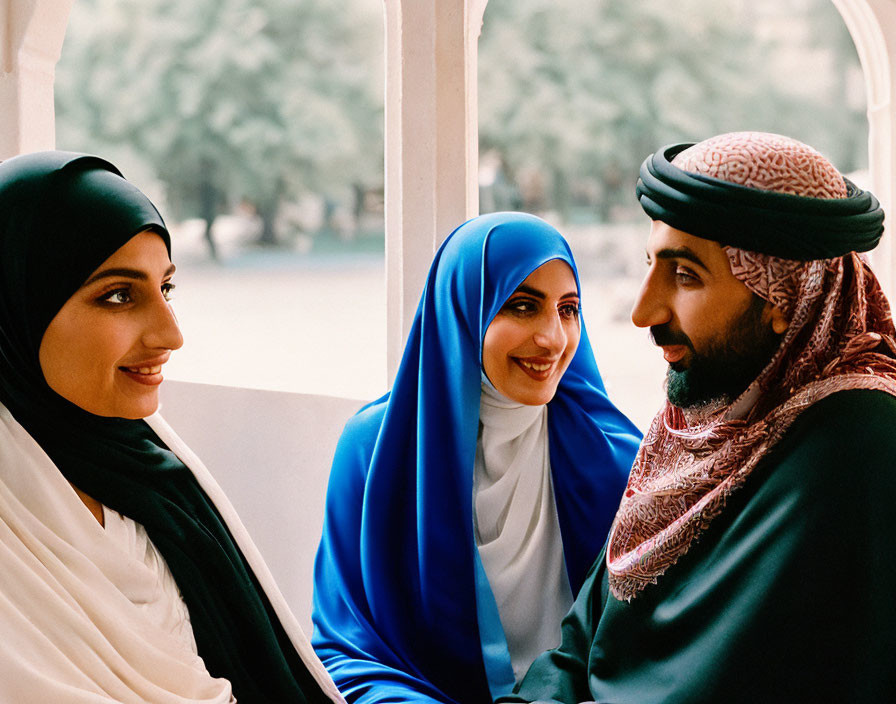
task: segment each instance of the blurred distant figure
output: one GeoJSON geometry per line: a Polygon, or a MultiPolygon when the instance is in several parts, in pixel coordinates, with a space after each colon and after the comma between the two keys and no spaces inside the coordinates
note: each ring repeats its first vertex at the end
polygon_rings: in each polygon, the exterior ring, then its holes
{"type": "Polygon", "coordinates": [[[491,149],[481,155],[479,168],[480,212],[485,213],[515,210],[520,208],[521,202],[519,189],[509,178],[504,160],[499,151],[495,149],[491,149]]]}

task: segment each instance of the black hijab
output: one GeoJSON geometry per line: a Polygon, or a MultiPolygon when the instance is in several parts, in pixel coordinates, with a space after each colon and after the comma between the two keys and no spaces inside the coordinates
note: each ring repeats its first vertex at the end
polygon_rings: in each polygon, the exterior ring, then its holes
{"type": "Polygon", "coordinates": [[[32,436],[71,483],[105,505],[142,524],[167,563],[187,605],[199,653],[211,675],[229,679],[240,702],[329,702],[293,647],[268,600],[218,512],[187,467],[165,445],[144,421],[101,417],[90,414],[56,394],[45,382],[38,357],[41,340],[50,321],[93,271],[134,236],[147,229],[157,232],[170,252],[170,238],[158,210],[113,165],[97,157],[54,151],[17,156],[0,164],[0,401],[32,436]]]}

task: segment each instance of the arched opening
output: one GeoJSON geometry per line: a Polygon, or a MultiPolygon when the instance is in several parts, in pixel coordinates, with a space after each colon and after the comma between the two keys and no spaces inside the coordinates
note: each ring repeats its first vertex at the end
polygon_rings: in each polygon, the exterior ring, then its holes
{"type": "MultiPolygon", "coordinates": [[[[896,28],[896,6],[885,0],[833,0],[834,5],[840,13],[854,42],[863,70],[867,106],[870,185],[888,214],[896,201],[896,141],[893,136],[896,125],[896,112],[893,105],[894,67],[896,52],[894,45],[894,32],[896,28]]],[[[889,226],[882,242],[872,254],[872,262],[891,301],[895,299],[896,249],[889,226]]]]}
{"type": "Polygon", "coordinates": [[[861,68],[851,39],[833,5],[826,0],[801,0],[757,2],[692,0],[674,6],[605,0],[582,8],[581,3],[491,0],[486,12],[480,48],[481,203],[484,210],[525,209],[547,218],[567,236],[576,255],[583,283],[583,312],[610,395],[644,428],[660,404],[665,362],[646,341],[646,331],[634,329],[628,317],[642,277],[647,221],[633,195],[641,161],[658,147],[675,142],[696,141],[725,131],[756,130],[788,134],[816,147],[853,178],[869,185],[866,111],[861,68]]]}
{"type": "Polygon", "coordinates": [[[204,0],[192,3],[83,0],[73,7],[68,34],[57,69],[57,146],[62,149],[102,154],[117,164],[128,177],[153,195],[169,223],[179,282],[174,303],[187,343],[168,365],[170,378],[204,383],[360,398],[375,397],[385,391],[385,312],[384,293],[382,16],[376,0],[355,0],[340,7],[318,0],[296,3],[204,0]]]}

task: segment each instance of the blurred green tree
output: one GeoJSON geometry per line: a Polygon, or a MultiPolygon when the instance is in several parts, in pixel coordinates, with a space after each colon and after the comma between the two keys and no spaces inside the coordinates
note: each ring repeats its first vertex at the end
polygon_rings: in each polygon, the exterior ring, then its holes
{"type": "MultiPolygon", "coordinates": [[[[786,133],[819,147],[846,170],[861,166],[865,138],[863,106],[847,98],[858,63],[845,26],[828,0],[695,0],[631,2],[624,0],[490,0],[480,45],[480,132],[483,151],[493,151],[496,191],[506,207],[557,208],[567,214],[579,200],[607,221],[618,210],[636,212],[631,194],[640,161],[659,145],[736,129],[761,129],[786,133]],[[794,50],[815,51],[829,62],[815,70],[810,63],[789,64],[786,56],[794,50]],[[784,28],[770,36],[766,29],[776,24],[784,28]]],[[[199,216],[210,222],[223,207],[241,199],[249,200],[264,218],[262,241],[273,241],[272,221],[279,204],[303,191],[361,197],[366,187],[382,183],[382,7],[370,0],[353,0],[337,5],[320,0],[79,0],[57,73],[59,146],[108,153],[123,147],[141,158],[166,188],[170,208],[178,217],[199,216]]]]}
{"type": "MultiPolygon", "coordinates": [[[[801,28],[820,12],[826,16],[821,32],[806,36],[758,31],[772,24],[757,14],[755,6],[767,0],[695,0],[632,2],[625,0],[491,0],[487,6],[479,53],[480,138],[483,151],[496,150],[519,182],[536,173],[548,194],[544,199],[568,217],[579,191],[588,203],[597,203],[599,219],[608,220],[614,208],[638,213],[632,193],[642,159],[662,144],[701,139],[727,130],[762,130],[786,133],[823,149],[835,141],[842,157],[842,128],[850,127],[861,135],[862,108],[847,104],[831,95],[826,76],[787,76],[786,52],[815,50],[822,41],[825,51],[836,51],[839,64],[859,65],[847,31],[829,0],[774,0],[779,17],[801,28]],[[820,86],[817,92],[793,90],[795,84],[820,86]]],[[[528,204],[523,182],[522,207],[538,208],[538,198],[528,204]]]]}
{"type": "Polygon", "coordinates": [[[274,243],[273,218],[281,201],[307,190],[322,194],[349,192],[355,184],[379,185],[383,178],[381,9],[375,3],[353,0],[337,4],[319,0],[79,0],[66,40],[57,75],[57,109],[61,147],[103,152],[124,145],[144,161],[165,187],[169,207],[179,217],[200,216],[209,224],[226,204],[245,199],[254,206],[264,222],[261,243],[274,243]]]}

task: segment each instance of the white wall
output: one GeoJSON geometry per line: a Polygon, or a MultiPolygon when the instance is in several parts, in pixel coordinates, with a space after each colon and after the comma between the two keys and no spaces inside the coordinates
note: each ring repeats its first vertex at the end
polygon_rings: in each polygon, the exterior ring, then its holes
{"type": "Polygon", "coordinates": [[[162,415],[204,462],[227,494],[267,562],[276,580],[303,627],[311,634],[310,612],[313,559],[320,536],[327,479],[336,442],[346,420],[364,403],[356,400],[170,381],[162,385],[162,415]]]}

